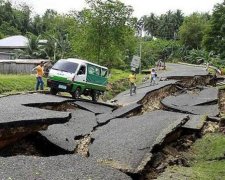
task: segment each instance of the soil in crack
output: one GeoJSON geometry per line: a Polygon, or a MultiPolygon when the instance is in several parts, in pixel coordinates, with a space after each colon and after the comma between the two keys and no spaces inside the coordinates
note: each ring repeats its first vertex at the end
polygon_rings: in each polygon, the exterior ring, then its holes
{"type": "Polygon", "coordinates": [[[21,155],[32,156],[39,156],[43,157],[54,156],[59,155],[68,154],[70,153],[56,146],[43,137],[38,133],[34,133],[25,137],[13,144],[6,147],[1,150],[0,151],[0,156],[5,157],[21,155]]]}

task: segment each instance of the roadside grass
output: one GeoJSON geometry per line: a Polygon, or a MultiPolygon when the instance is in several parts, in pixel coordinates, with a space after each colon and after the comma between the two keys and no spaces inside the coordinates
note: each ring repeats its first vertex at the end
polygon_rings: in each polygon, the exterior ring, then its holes
{"type": "Polygon", "coordinates": [[[207,179],[211,180],[216,179],[225,179],[225,135],[221,133],[209,133],[211,134],[206,134],[203,138],[196,141],[188,153],[184,156],[188,159],[190,163],[190,167],[174,166],[168,167],[165,173],[162,173],[163,177],[168,176],[172,178],[179,179],[207,179]]]}
{"type": "Polygon", "coordinates": [[[219,90],[225,90],[225,85],[220,85],[218,86],[217,86],[219,90]]]}
{"type": "MultiPolygon", "coordinates": [[[[14,75],[15,74],[10,74],[4,75],[6,74],[0,74],[0,94],[10,92],[14,92],[29,91],[33,91],[35,89],[36,79],[35,75],[20,74],[14,75]]],[[[44,81],[46,81],[45,79],[44,77],[44,81]]],[[[45,83],[46,85],[46,82],[45,83]]]]}

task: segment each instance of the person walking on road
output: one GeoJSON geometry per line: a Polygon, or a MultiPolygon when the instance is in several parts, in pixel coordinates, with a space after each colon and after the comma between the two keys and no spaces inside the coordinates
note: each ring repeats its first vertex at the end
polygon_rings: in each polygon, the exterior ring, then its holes
{"type": "Polygon", "coordinates": [[[134,93],[136,94],[136,76],[135,72],[131,72],[133,73],[129,75],[130,90],[130,95],[131,97],[133,92],[134,93]]]}
{"type": "Polygon", "coordinates": [[[36,85],[35,90],[37,91],[39,88],[40,85],[40,90],[43,90],[44,88],[44,82],[42,78],[43,78],[44,72],[44,63],[42,60],[41,63],[39,65],[32,69],[32,71],[35,71],[36,69],[36,85]]]}
{"type": "Polygon", "coordinates": [[[153,68],[152,68],[150,76],[150,85],[155,85],[156,83],[157,73],[155,69],[153,68]]]}

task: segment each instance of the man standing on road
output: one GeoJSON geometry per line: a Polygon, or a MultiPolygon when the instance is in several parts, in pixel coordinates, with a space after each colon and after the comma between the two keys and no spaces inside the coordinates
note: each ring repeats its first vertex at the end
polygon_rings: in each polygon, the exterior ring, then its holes
{"type": "Polygon", "coordinates": [[[43,79],[44,71],[44,63],[42,60],[41,63],[39,65],[32,69],[32,71],[36,70],[36,85],[35,90],[37,91],[39,88],[40,85],[40,90],[43,90],[44,88],[44,83],[42,77],[43,79]]]}
{"type": "Polygon", "coordinates": [[[155,69],[153,68],[152,67],[150,78],[150,85],[155,85],[156,83],[157,73],[155,69]]]}
{"type": "Polygon", "coordinates": [[[131,72],[133,73],[129,75],[130,90],[130,95],[131,97],[133,92],[134,93],[136,94],[136,75],[134,71],[131,72]]]}

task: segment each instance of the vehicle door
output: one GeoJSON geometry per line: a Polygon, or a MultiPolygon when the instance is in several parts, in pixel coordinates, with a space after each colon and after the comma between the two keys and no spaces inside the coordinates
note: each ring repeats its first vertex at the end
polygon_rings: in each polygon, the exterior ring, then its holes
{"type": "Polygon", "coordinates": [[[76,80],[77,82],[86,83],[86,78],[87,72],[86,68],[87,70],[86,65],[81,65],[78,71],[77,70],[77,75],[76,80]]]}

